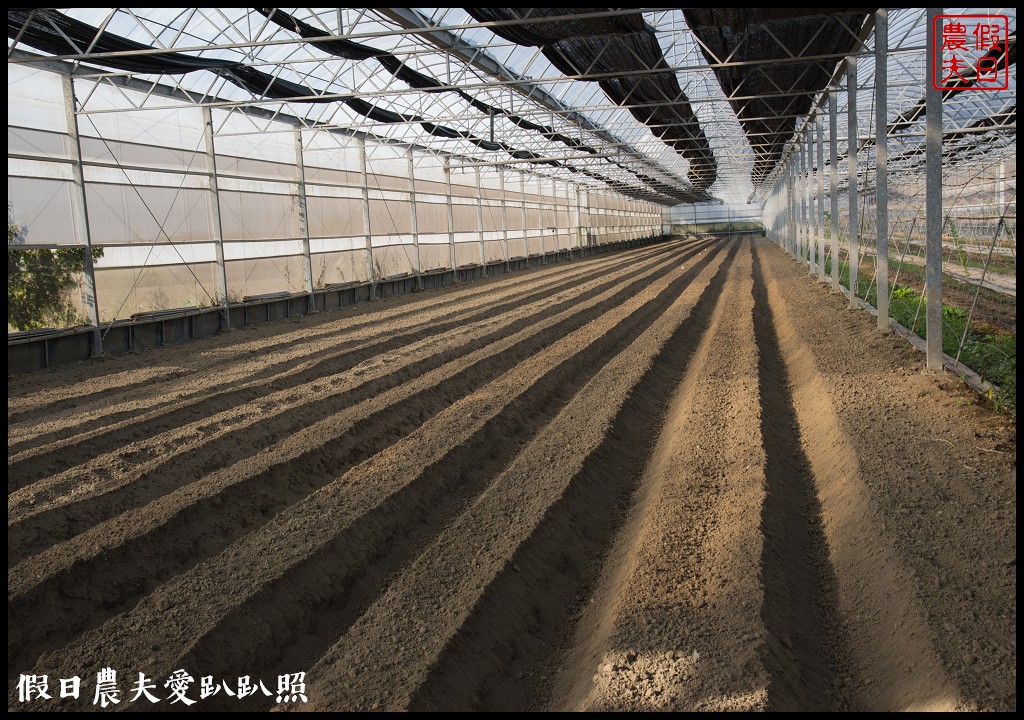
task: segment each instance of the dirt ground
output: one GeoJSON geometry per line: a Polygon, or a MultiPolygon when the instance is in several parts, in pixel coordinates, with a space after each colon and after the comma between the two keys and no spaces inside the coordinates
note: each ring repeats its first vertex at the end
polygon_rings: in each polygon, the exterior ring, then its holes
{"type": "Polygon", "coordinates": [[[1016,708],[1016,421],[988,409],[953,377],[922,373],[923,359],[902,340],[875,333],[873,317],[852,311],[775,246],[761,239],[678,238],[670,242],[265,326],[237,330],[192,343],[9,378],[8,672],[11,709],[62,710],[93,708],[98,670],[115,668],[121,710],[184,709],[167,680],[177,669],[188,671],[191,710],[770,710],[1010,709],[1016,708]],[[51,699],[20,700],[21,675],[47,675],[51,699]],[[279,675],[302,672],[306,701],[278,697],[279,675]],[[60,698],[60,679],[82,677],[80,699],[60,698]],[[244,675],[265,687],[242,700],[237,690],[244,675]],[[159,703],[133,696],[141,672],[159,703]]]}

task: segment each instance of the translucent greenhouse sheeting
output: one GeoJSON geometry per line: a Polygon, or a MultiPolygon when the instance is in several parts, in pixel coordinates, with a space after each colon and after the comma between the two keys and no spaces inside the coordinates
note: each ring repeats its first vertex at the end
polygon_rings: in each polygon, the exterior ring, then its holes
{"type": "MultiPolygon", "coordinates": [[[[660,234],[662,207],[562,180],[534,175],[522,168],[478,167],[463,158],[315,129],[303,129],[286,118],[211,107],[213,157],[209,156],[202,109],[164,98],[161,108],[145,109],[153,100],[142,91],[76,79],[75,96],[89,96],[92,112],[78,114],[85,196],[92,246],[104,249],[96,261],[96,292],[103,323],[154,310],[214,306],[223,301],[217,247],[222,244],[228,301],[271,292],[308,293],[306,246],[314,290],[337,284],[388,278],[453,267],[472,266],[587,244],[660,234]]],[[[8,201],[12,220],[24,228],[24,247],[84,245],[87,239],[76,202],[73,168],[78,154],[68,131],[61,78],[55,73],[13,65],[9,89],[9,151],[8,201]],[[35,127],[25,107],[36,108],[49,119],[35,127]]],[[[72,293],[84,316],[83,292],[72,293]]]]}
{"type": "Polygon", "coordinates": [[[63,95],[63,88],[61,76],[55,73],[23,65],[8,65],[8,126],[64,134],[68,131],[67,117],[63,95]]]}
{"type": "MultiPolygon", "coordinates": [[[[100,65],[132,72],[177,75],[207,70],[256,96],[302,103],[330,104],[382,124],[419,124],[432,136],[449,139],[463,139],[484,150],[505,153],[512,158],[577,172],[576,166],[540,154],[425,120],[418,115],[393,111],[354,95],[329,93],[327,89],[291,81],[239,62],[173,52],[153,52],[156,48],[131,40],[50,9],[8,11],[9,36],[33,48],[55,54],[74,54],[85,46],[98,53],[116,53],[95,58],[100,65]]],[[[707,143],[671,73],[661,72],[654,76],[619,87],[616,80],[605,80],[604,84],[615,85],[622,100],[634,94],[664,99],[674,116],[667,125],[659,124],[667,118],[659,117],[655,132],[677,145],[691,160],[691,170],[697,174],[697,189],[671,186],[647,180],[640,174],[615,162],[645,184],[646,189],[623,185],[620,190],[637,197],[661,192],[660,200],[679,201],[707,198],[703,190],[713,182],[713,159],[708,160],[707,143]],[[660,92],[653,94],[644,90],[648,86],[658,88],[660,92]]],[[[618,59],[639,53],[650,68],[664,68],[656,39],[652,35],[637,46],[615,54],[618,59]]],[[[422,74],[412,72],[402,64],[384,63],[389,70],[420,89],[431,84],[422,74]]],[[[550,140],[573,140],[534,123],[527,123],[550,140]]],[[[585,169],[584,173],[610,185],[618,184],[598,172],[585,169]]],[[[595,63],[606,54],[593,50],[595,63]]],[[[656,111],[647,108],[642,114],[654,118],[656,111]]]]}
{"type": "Polygon", "coordinates": [[[736,222],[763,223],[764,214],[760,205],[699,204],[695,205],[686,205],[674,207],[671,212],[671,220],[673,224],[685,225],[700,224],[712,224],[736,222]]]}

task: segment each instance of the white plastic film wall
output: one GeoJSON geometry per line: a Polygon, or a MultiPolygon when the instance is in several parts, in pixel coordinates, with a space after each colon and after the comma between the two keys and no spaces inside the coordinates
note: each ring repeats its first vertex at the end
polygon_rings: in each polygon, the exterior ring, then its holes
{"type": "MultiPolygon", "coordinates": [[[[661,233],[661,206],[622,197],[605,189],[580,187],[569,180],[533,174],[525,166],[474,166],[466,159],[326,130],[301,129],[287,118],[211,108],[214,157],[207,152],[203,109],[168,97],[81,79],[75,81],[76,95],[89,103],[78,119],[91,242],[104,250],[95,267],[101,320],[122,319],[143,311],[215,304],[220,302],[216,245],[222,242],[229,301],[270,292],[307,292],[303,244],[308,237],[313,288],[378,279],[493,262],[661,233]]],[[[74,201],[73,168],[78,156],[70,138],[60,74],[16,64],[8,71],[9,205],[12,220],[26,228],[26,246],[84,246],[86,237],[74,201]]]]}

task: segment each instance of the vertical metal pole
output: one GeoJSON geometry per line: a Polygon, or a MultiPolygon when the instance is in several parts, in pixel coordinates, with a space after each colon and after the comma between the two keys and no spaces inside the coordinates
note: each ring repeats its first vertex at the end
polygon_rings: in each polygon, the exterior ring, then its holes
{"type": "Polygon", "coordinates": [[[567,241],[567,247],[570,258],[575,257],[576,239],[578,236],[574,229],[577,223],[574,219],[577,215],[575,203],[576,191],[575,185],[566,180],[565,185],[564,210],[566,218],[566,226],[565,231],[568,236],[567,241]]]}
{"type": "MultiPolygon", "coordinates": [[[[587,189],[580,189],[580,204],[581,246],[590,247],[590,229],[591,225],[590,204],[590,191],[588,187],[587,189]],[[584,221],[584,213],[586,218],[584,221]]],[[[589,250],[585,251],[589,254],[589,250]]]]}
{"type": "Polygon", "coordinates": [[[505,274],[509,272],[509,259],[510,255],[509,238],[509,234],[507,218],[507,199],[505,191],[505,173],[503,169],[499,168],[499,179],[501,200],[502,228],[504,244],[504,253],[505,257],[504,270],[505,274]]]}
{"type": "Polygon", "coordinates": [[[784,167],[780,179],[781,188],[780,193],[781,221],[781,245],[784,250],[789,251],[788,202],[788,167],[784,167]]]}
{"type": "Polygon", "coordinates": [[[797,171],[795,159],[791,158],[788,178],[789,188],[789,220],[791,243],[791,253],[795,258],[798,257],[799,251],[798,243],[799,237],[798,218],[796,202],[796,177],[797,171]]]}
{"type": "Polygon", "coordinates": [[[815,243],[816,239],[814,225],[814,215],[813,170],[814,166],[813,149],[813,137],[812,126],[809,122],[805,134],[805,141],[804,145],[807,161],[807,169],[804,182],[804,191],[806,198],[806,210],[807,214],[806,223],[807,250],[808,254],[807,259],[809,274],[813,275],[815,271],[815,243]]]}
{"type": "Polygon", "coordinates": [[[567,210],[566,206],[562,203],[562,199],[558,194],[558,180],[553,177],[551,181],[553,186],[552,196],[555,200],[554,211],[554,231],[553,233],[555,250],[556,254],[560,254],[562,249],[560,235],[561,235],[560,220],[562,213],[567,210]]]}
{"type": "Polygon", "coordinates": [[[444,174],[447,191],[446,201],[449,242],[449,263],[452,274],[452,283],[454,286],[456,275],[456,254],[453,211],[451,173],[449,158],[445,157],[443,164],[444,174]]]}
{"type": "Polygon", "coordinates": [[[780,209],[780,245],[784,250],[788,251],[789,242],[788,231],[788,205],[787,201],[788,195],[788,169],[784,167],[781,172],[780,179],[779,201],[780,209]]]}
{"type": "Polygon", "coordinates": [[[887,9],[876,10],[875,34],[875,64],[876,174],[876,265],[877,327],[880,332],[886,333],[890,332],[888,285],[888,198],[887,175],[887,57],[888,50],[887,35],[887,9]]]}
{"type": "Polygon", "coordinates": [[[301,128],[295,128],[294,133],[297,170],[297,194],[299,223],[303,249],[303,264],[305,288],[307,292],[307,314],[316,311],[316,303],[314,291],[310,242],[307,213],[308,213],[301,128]]]}
{"type": "Polygon", "coordinates": [[[785,236],[785,221],[784,214],[785,210],[784,203],[784,176],[780,175],[779,181],[773,190],[776,210],[774,221],[776,237],[776,241],[782,249],[784,248],[785,236]]]}
{"type": "Polygon", "coordinates": [[[796,147],[795,166],[796,173],[794,189],[795,193],[795,201],[797,237],[797,258],[801,263],[806,259],[805,246],[806,235],[804,197],[804,181],[806,161],[802,146],[798,140],[796,147]]]}
{"type": "Polygon", "coordinates": [[[789,212],[788,222],[790,230],[790,239],[791,249],[790,251],[794,258],[797,258],[799,254],[799,240],[798,211],[796,189],[796,181],[798,173],[798,162],[796,156],[794,155],[789,158],[787,165],[787,178],[789,198],[789,212]]]}
{"type": "Polygon", "coordinates": [[[208,106],[202,106],[203,117],[205,146],[209,165],[209,182],[212,195],[211,210],[211,228],[214,236],[218,274],[217,279],[222,308],[223,328],[231,328],[225,261],[222,224],[213,130],[212,111],[208,106]]]}
{"type": "Polygon", "coordinates": [[[778,207],[778,183],[776,182],[771,191],[771,195],[766,205],[770,205],[772,213],[770,213],[771,221],[770,228],[767,222],[765,223],[766,235],[771,238],[773,242],[778,242],[778,222],[779,218],[778,207]]]}
{"type": "Polygon", "coordinates": [[[626,229],[626,213],[623,200],[621,196],[613,195],[616,204],[615,215],[616,227],[620,242],[624,242],[628,240],[626,229]]]}
{"type": "Polygon", "coordinates": [[[809,240],[808,225],[808,216],[806,184],[809,171],[809,165],[801,134],[801,140],[798,146],[798,153],[800,164],[800,173],[798,179],[798,188],[800,221],[802,243],[800,257],[801,265],[807,262],[809,240]]]}
{"type": "Polygon", "coordinates": [[[546,216],[543,201],[544,196],[543,187],[543,178],[537,175],[537,193],[540,221],[539,219],[541,243],[542,264],[547,264],[546,234],[546,230],[544,221],[546,216]]]}
{"type": "Polygon", "coordinates": [[[802,158],[798,155],[793,158],[792,190],[793,196],[793,218],[796,243],[794,256],[800,261],[800,244],[802,237],[801,196],[800,198],[801,188],[800,180],[802,173],[800,167],[802,158]]]}
{"type": "Polygon", "coordinates": [[[838,126],[837,91],[829,91],[830,132],[830,200],[831,222],[830,243],[832,292],[837,293],[841,292],[839,267],[840,257],[838,180],[838,126]]]}
{"type": "Polygon", "coordinates": [[[527,226],[526,186],[525,173],[520,172],[520,181],[521,203],[522,221],[524,241],[524,247],[527,259],[527,265],[529,265],[529,259],[530,254],[529,241],[527,226]]]}
{"type": "Polygon", "coordinates": [[[480,234],[480,263],[482,275],[486,275],[485,235],[484,231],[483,208],[481,177],[481,170],[479,166],[475,168],[477,199],[478,223],[480,234]]]}
{"type": "Polygon", "coordinates": [[[787,211],[787,172],[784,167],[780,174],[778,195],[779,197],[779,227],[780,247],[784,250],[788,250],[788,236],[787,219],[786,215],[787,211]]]}
{"type": "Polygon", "coordinates": [[[816,177],[817,199],[817,218],[816,222],[817,236],[818,266],[818,279],[821,283],[826,281],[825,268],[825,230],[824,207],[824,150],[823,127],[823,113],[817,112],[815,118],[815,125],[817,140],[817,168],[816,177]]]}
{"type": "Polygon", "coordinates": [[[582,239],[583,234],[582,219],[582,203],[581,190],[579,184],[574,184],[576,200],[575,225],[575,231],[577,254],[582,256],[582,248],[583,244],[582,239]]]}
{"type": "MultiPolygon", "coordinates": [[[[795,189],[796,199],[797,223],[799,234],[798,260],[802,263],[806,261],[806,210],[805,205],[804,182],[806,174],[806,158],[802,143],[799,139],[796,146],[796,157],[795,161],[797,169],[795,189]]],[[[798,133],[799,138],[803,133],[798,133]]]]}
{"type": "Polygon", "coordinates": [[[85,290],[85,298],[90,322],[93,327],[91,352],[93,356],[103,355],[99,316],[91,233],[84,182],[83,164],[76,108],[76,101],[72,76],[62,73],[63,98],[66,111],[66,116],[69,139],[75,149],[74,161],[72,168],[75,206],[77,219],[83,229],[85,244],[83,251],[83,275],[85,290]]]}
{"type": "Polygon", "coordinates": [[[797,251],[794,198],[794,174],[791,160],[787,172],[787,225],[789,241],[789,250],[790,254],[796,257],[797,251]]]}
{"type": "Polygon", "coordinates": [[[636,239],[636,224],[635,220],[636,214],[636,201],[631,199],[627,203],[628,209],[627,222],[629,230],[629,239],[632,240],[636,239]]]}
{"type": "Polygon", "coordinates": [[[807,161],[810,168],[807,176],[808,182],[807,191],[810,197],[808,204],[811,214],[809,221],[811,229],[810,267],[812,276],[817,275],[819,230],[818,223],[818,194],[817,185],[818,179],[817,166],[814,161],[814,152],[817,146],[817,138],[814,125],[816,114],[812,114],[807,120],[807,161]]]}
{"type": "Polygon", "coordinates": [[[784,248],[784,233],[785,229],[784,224],[784,175],[781,171],[773,190],[774,204],[775,211],[773,219],[773,226],[776,237],[775,239],[780,248],[784,248]]]}
{"type": "Polygon", "coordinates": [[[632,230],[632,204],[631,200],[627,199],[624,202],[624,207],[622,213],[622,221],[625,240],[629,241],[633,239],[632,230]]]}
{"type": "Polygon", "coordinates": [[[416,278],[417,290],[423,290],[421,259],[419,240],[418,213],[417,209],[413,151],[410,146],[407,150],[407,160],[409,181],[411,208],[411,225],[414,249],[414,270],[416,278]]]}
{"type": "Polygon", "coordinates": [[[784,250],[788,250],[788,236],[787,219],[786,215],[787,211],[787,173],[784,167],[780,174],[778,194],[779,210],[779,229],[780,247],[784,250]]]}
{"type": "Polygon", "coordinates": [[[943,227],[942,208],[942,135],[943,115],[941,91],[934,88],[931,77],[939,63],[936,54],[936,40],[934,32],[935,18],[943,12],[941,8],[927,8],[927,46],[928,68],[925,79],[926,114],[926,335],[927,368],[931,371],[941,371],[943,366],[942,347],[942,231],[943,227]]]}
{"type": "Polygon", "coordinates": [[[635,239],[634,210],[634,201],[631,199],[627,199],[626,204],[626,216],[625,221],[627,229],[627,239],[631,240],[635,239]]]}
{"type": "Polygon", "coordinates": [[[1006,164],[1005,160],[1000,160],[999,166],[996,202],[1001,215],[1005,206],[1006,178],[1006,164]]]}
{"type": "Polygon", "coordinates": [[[858,166],[857,79],[857,59],[851,56],[847,61],[848,121],[848,143],[849,237],[849,252],[848,261],[849,275],[850,307],[854,309],[858,308],[859,260],[859,232],[857,176],[858,166]]]}
{"type": "Polygon", "coordinates": [[[367,159],[365,138],[360,137],[357,141],[358,145],[362,186],[362,204],[365,233],[365,239],[367,270],[370,286],[370,300],[376,300],[376,290],[377,274],[374,261],[372,243],[371,215],[369,205],[367,159]]]}

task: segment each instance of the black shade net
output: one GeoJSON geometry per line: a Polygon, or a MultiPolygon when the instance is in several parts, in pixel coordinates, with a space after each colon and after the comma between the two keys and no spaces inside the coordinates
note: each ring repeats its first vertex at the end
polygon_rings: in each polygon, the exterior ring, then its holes
{"type": "MultiPolygon", "coordinates": [[[[706,193],[688,188],[673,187],[661,182],[649,183],[647,188],[639,188],[557,160],[547,159],[531,151],[512,148],[506,144],[477,137],[470,133],[429,122],[420,117],[387,110],[358,97],[331,94],[274,76],[242,63],[155,49],[99,29],[53,10],[12,9],[8,11],[8,37],[38,50],[55,55],[129,53],[89,59],[95,64],[124,71],[151,74],[182,74],[203,70],[211,71],[258,97],[279,100],[316,103],[342,102],[357,113],[381,123],[418,123],[432,136],[447,139],[463,139],[487,151],[508,153],[514,159],[565,169],[592,177],[631,197],[666,204],[706,200],[706,193]]],[[[385,51],[343,39],[310,42],[316,47],[335,56],[356,60],[375,58],[397,77],[413,87],[428,92],[439,92],[451,90],[432,78],[409,68],[385,51]]],[[[518,125],[591,154],[597,151],[551,129],[476,100],[464,92],[456,89],[472,105],[487,112],[503,114],[518,125]]],[[[324,34],[280,11],[258,9],[280,25],[294,30],[307,39],[324,34]]],[[[615,163],[643,181],[642,174],[615,163]]]]}
{"type": "MultiPolygon", "coordinates": [[[[105,32],[101,33],[94,27],[55,11],[26,9],[8,9],[8,35],[12,40],[20,35],[20,42],[52,55],[79,54],[87,51],[92,54],[128,52],[134,53],[153,51],[152,47],[105,32]]],[[[157,52],[144,55],[136,54],[103,58],[103,66],[133,72],[161,74],[182,74],[195,71],[230,67],[237,64],[229,61],[191,56],[173,52],[157,52]]]]}
{"type": "Polygon", "coordinates": [[[523,23],[496,25],[489,30],[517,44],[540,47],[550,62],[562,73],[598,83],[610,100],[628,109],[635,118],[650,127],[652,132],[690,161],[689,179],[696,188],[707,189],[717,180],[717,162],[686,95],[680,87],[672,70],[666,63],[655,33],[644,21],[641,13],[589,18],[588,14],[610,10],[603,8],[464,8],[470,15],[481,22],[529,20],[523,23]],[[563,19],[537,22],[537,18],[562,17],[563,19]]]}
{"type": "Polygon", "coordinates": [[[808,113],[815,97],[830,81],[837,61],[792,60],[798,58],[851,53],[859,44],[859,34],[868,16],[875,9],[833,9],[827,10],[772,8],[725,8],[721,9],[682,9],[687,23],[702,45],[702,51],[708,63],[727,66],[713,69],[720,84],[747,136],[755,157],[752,175],[755,187],[761,185],[780,160],[785,146],[793,136],[797,117],[808,113]]]}

